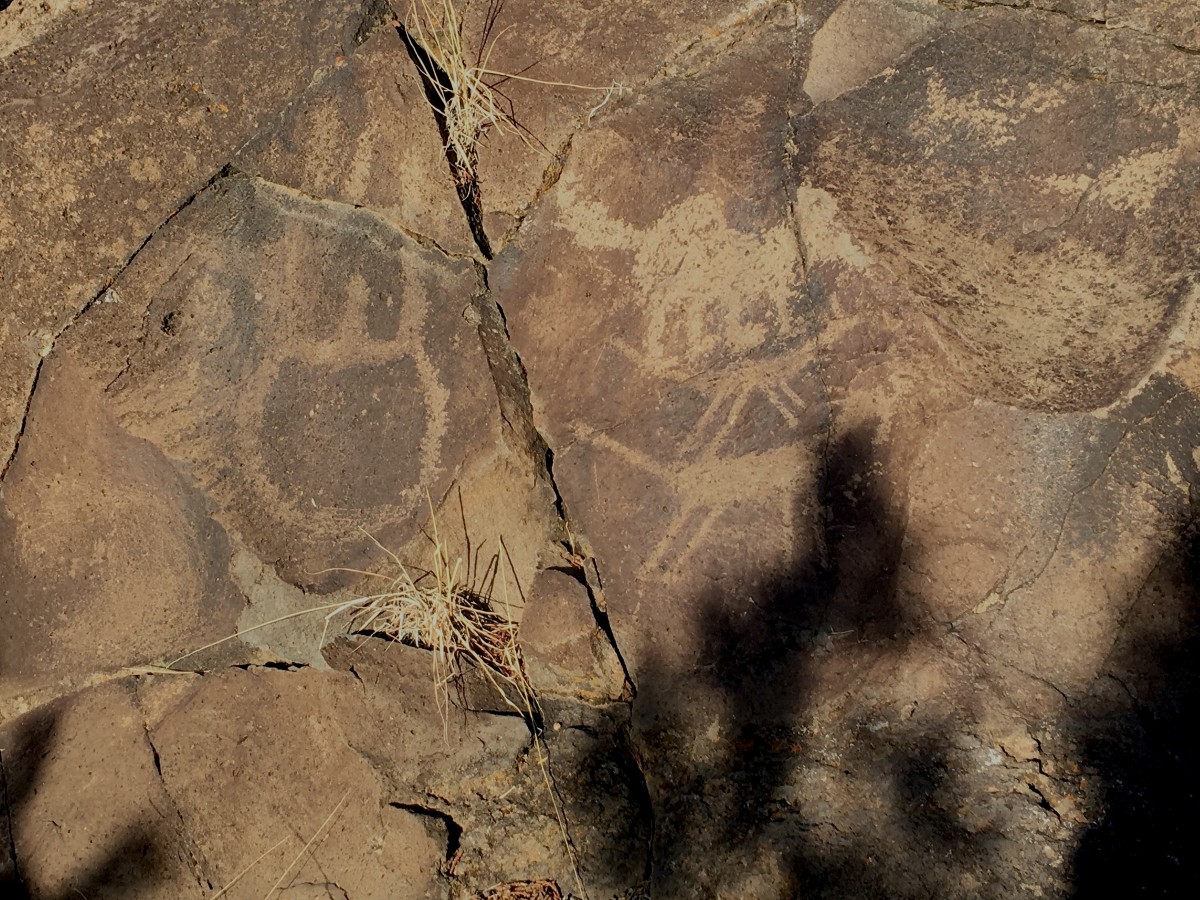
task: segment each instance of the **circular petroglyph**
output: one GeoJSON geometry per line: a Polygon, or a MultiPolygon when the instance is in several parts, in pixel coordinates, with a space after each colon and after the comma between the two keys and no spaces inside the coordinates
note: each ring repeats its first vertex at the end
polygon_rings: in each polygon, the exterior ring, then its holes
{"type": "Polygon", "coordinates": [[[421,447],[428,428],[429,405],[419,369],[412,357],[404,356],[389,361],[332,370],[293,358],[283,361],[263,405],[261,428],[258,432],[265,472],[286,500],[364,509],[394,500],[396,495],[421,486],[421,447]]]}

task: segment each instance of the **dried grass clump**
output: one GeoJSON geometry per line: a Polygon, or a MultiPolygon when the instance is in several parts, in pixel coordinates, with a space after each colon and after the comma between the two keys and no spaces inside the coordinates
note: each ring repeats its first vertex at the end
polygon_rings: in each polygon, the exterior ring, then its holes
{"type": "Polygon", "coordinates": [[[268,626],[314,613],[327,613],[319,647],[324,645],[334,618],[349,613],[347,632],[379,636],[431,651],[434,672],[433,685],[438,708],[445,723],[448,714],[450,684],[462,685],[462,676],[471,670],[478,672],[511,709],[526,718],[535,729],[541,726],[536,695],[526,673],[499,553],[493,556],[480,579],[468,584],[463,573],[470,568],[459,558],[452,564],[440,534],[430,501],[433,568],[415,579],[396,555],[369,536],[394,564],[397,575],[350,569],[337,569],[388,581],[384,591],[340,603],[307,608],[251,626],[192,651],[168,663],[166,671],[193,655],[268,626]],[[501,585],[502,609],[496,608],[491,597],[498,577],[501,585]]]}
{"type": "Polygon", "coordinates": [[[433,569],[417,580],[396,556],[380,545],[396,567],[397,574],[390,577],[374,573],[365,573],[390,580],[384,592],[354,599],[333,609],[326,617],[326,633],[331,619],[340,614],[350,613],[349,631],[377,635],[432,651],[435,696],[444,720],[448,711],[450,684],[460,681],[465,671],[476,670],[514,711],[533,720],[537,702],[525,669],[507,595],[506,579],[501,578],[504,612],[495,609],[490,596],[501,564],[496,556],[482,578],[487,590],[465,583],[463,560],[457,559],[451,564],[431,510],[433,569]]]}
{"type": "Polygon", "coordinates": [[[499,7],[495,2],[488,8],[482,42],[472,61],[464,40],[464,22],[453,0],[411,0],[404,28],[423,53],[415,56],[428,89],[435,112],[442,118],[446,136],[446,150],[460,188],[475,181],[478,143],[492,128],[498,133],[516,133],[529,147],[535,147],[536,138],[517,121],[511,104],[499,89],[503,83],[512,80],[552,86],[602,92],[605,96],[589,114],[588,119],[615,94],[621,94],[625,88],[616,83],[602,87],[544,80],[490,69],[489,60],[502,33],[491,37],[499,7]]]}

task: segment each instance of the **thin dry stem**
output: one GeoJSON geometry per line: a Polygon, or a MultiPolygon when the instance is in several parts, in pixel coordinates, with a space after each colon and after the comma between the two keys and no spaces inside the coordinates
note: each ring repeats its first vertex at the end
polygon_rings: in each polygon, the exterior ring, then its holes
{"type": "Polygon", "coordinates": [[[490,129],[498,134],[515,133],[532,149],[541,151],[525,128],[519,124],[498,90],[499,83],[511,80],[547,86],[604,92],[604,99],[588,113],[587,121],[616,94],[623,94],[624,88],[617,83],[600,86],[542,79],[491,69],[489,62],[499,40],[509,29],[504,29],[482,47],[475,63],[469,62],[463,36],[463,20],[453,0],[412,0],[404,27],[425,52],[432,65],[421,62],[422,75],[437,97],[435,109],[443,118],[446,134],[446,150],[458,182],[463,186],[474,181],[478,143],[490,129]]]}
{"type": "Polygon", "coordinates": [[[263,900],[268,900],[283,884],[291,870],[301,859],[333,819],[349,795],[351,788],[347,788],[333,809],[301,850],[293,859],[264,897],[263,900]]]}

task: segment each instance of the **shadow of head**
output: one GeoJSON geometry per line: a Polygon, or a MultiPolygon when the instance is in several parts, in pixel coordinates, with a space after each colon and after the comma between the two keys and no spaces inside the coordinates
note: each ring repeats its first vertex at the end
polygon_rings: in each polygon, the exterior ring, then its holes
{"type": "MultiPolygon", "coordinates": [[[[58,702],[23,715],[0,728],[0,804],[0,896],[17,900],[36,897],[40,900],[59,900],[129,896],[164,883],[171,859],[170,835],[158,834],[145,823],[131,822],[121,827],[97,849],[88,845],[85,863],[71,865],[69,855],[52,850],[54,842],[45,838],[48,829],[88,829],[88,821],[68,821],[71,809],[62,810],[63,823],[39,806],[39,793],[47,778],[54,777],[51,770],[60,736],[58,702]]],[[[80,796],[86,798],[85,784],[79,785],[80,796]]]]}

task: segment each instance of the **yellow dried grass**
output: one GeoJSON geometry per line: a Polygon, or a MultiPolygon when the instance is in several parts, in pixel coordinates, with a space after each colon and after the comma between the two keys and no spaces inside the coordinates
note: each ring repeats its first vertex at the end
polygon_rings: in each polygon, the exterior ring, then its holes
{"type": "Polygon", "coordinates": [[[432,654],[434,696],[444,728],[448,729],[451,684],[458,683],[461,692],[466,671],[477,671],[511,709],[529,722],[537,759],[577,885],[587,897],[563,809],[550,774],[548,754],[541,731],[541,710],[524,666],[499,551],[488,564],[479,583],[468,583],[464,573],[473,568],[459,557],[451,564],[446,544],[442,541],[431,499],[429,503],[433,567],[415,580],[400,559],[368,533],[368,537],[386,554],[396,568],[395,575],[350,569],[339,569],[389,581],[384,591],[340,603],[331,603],[300,610],[242,630],[168,662],[167,671],[186,658],[262,628],[313,613],[326,612],[320,645],[324,646],[331,623],[338,615],[349,615],[346,632],[377,635],[425,649],[432,654]],[[501,585],[503,612],[496,609],[490,597],[499,576],[501,585]]]}
{"type": "Polygon", "coordinates": [[[463,675],[469,670],[477,671],[496,691],[505,704],[535,725],[540,715],[535,694],[526,674],[499,555],[495,556],[484,573],[483,584],[468,584],[463,577],[468,568],[459,557],[452,564],[446,546],[441,539],[436,516],[430,499],[430,523],[433,552],[433,568],[416,579],[398,557],[367,533],[368,537],[386,554],[397,570],[394,575],[351,569],[336,569],[388,581],[385,590],[348,601],[305,608],[241,630],[189,652],[167,663],[166,670],[201,652],[275,624],[315,613],[327,613],[319,646],[324,647],[333,620],[340,615],[349,615],[346,632],[380,636],[430,651],[434,670],[433,684],[438,711],[446,723],[450,701],[450,686],[457,682],[461,687],[463,675]],[[490,595],[498,574],[501,580],[503,612],[495,608],[490,595]]]}
{"type": "Polygon", "coordinates": [[[535,724],[539,717],[536,697],[525,670],[504,575],[498,554],[487,568],[481,585],[471,585],[464,580],[466,567],[460,557],[451,563],[439,531],[436,517],[430,503],[430,521],[433,556],[432,569],[416,580],[397,556],[375,541],[396,567],[396,574],[363,573],[390,581],[385,590],[338,605],[326,617],[326,633],[332,618],[348,612],[350,632],[374,634],[432,651],[436,703],[445,723],[448,714],[451,683],[461,684],[467,670],[477,671],[511,709],[535,724]],[[498,573],[501,579],[503,613],[495,608],[490,595],[498,573]]]}
{"type": "Polygon", "coordinates": [[[498,134],[515,133],[531,148],[541,151],[528,131],[517,120],[508,103],[498,90],[500,82],[519,81],[547,86],[601,92],[604,98],[588,113],[588,120],[615,95],[623,94],[625,88],[617,82],[603,86],[548,80],[494,70],[488,66],[498,41],[508,28],[489,40],[492,10],[481,47],[472,64],[464,39],[463,18],[453,0],[411,0],[404,25],[407,33],[423,50],[431,64],[418,58],[422,76],[436,98],[432,103],[436,112],[442,116],[446,133],[446,149],[459,184],[465,185],[475,181],[478,143],[492,129],[498,134]]]}

